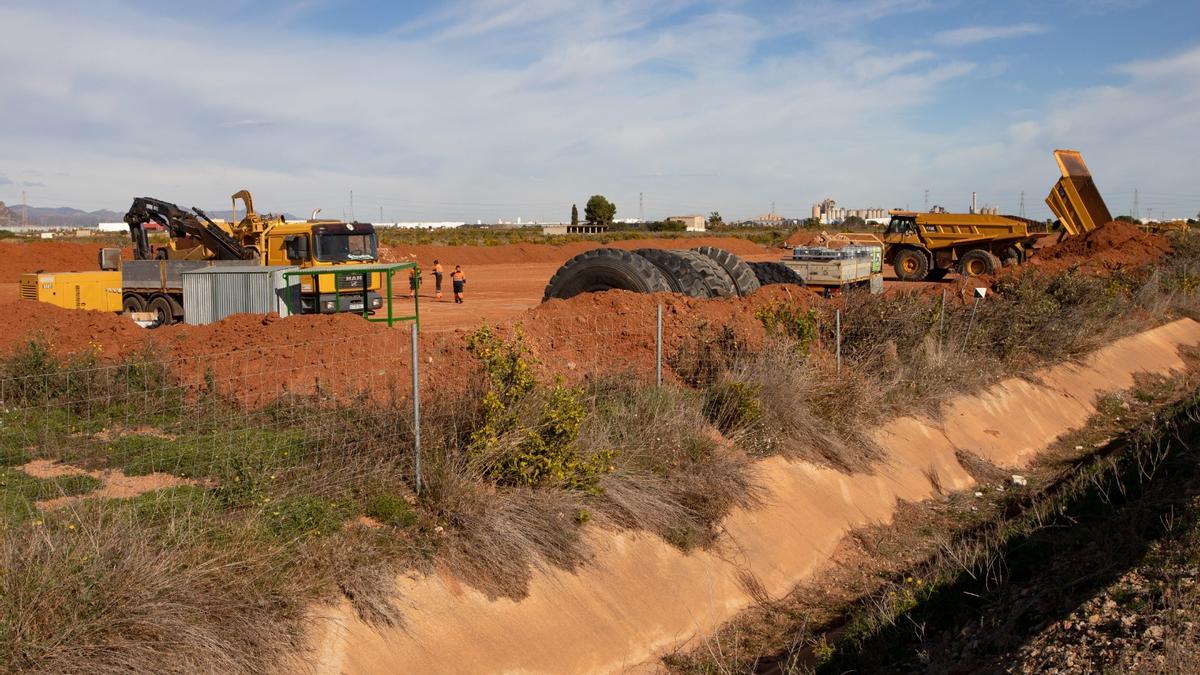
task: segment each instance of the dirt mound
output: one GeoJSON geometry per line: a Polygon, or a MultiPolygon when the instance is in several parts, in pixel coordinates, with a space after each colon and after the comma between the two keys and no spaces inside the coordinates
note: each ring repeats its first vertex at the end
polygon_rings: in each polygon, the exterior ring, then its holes
{"type": "Polygon", "coordinates": [[[145,345],[153,333],[138,326],[127,318],[106,312],[66,309],[40,302],[18,301],[0,304],[0,316],[6,317],[0,324],[0,355],[8,354],[35,339],[43,339],[59,354],[68,355],[93,350],[103,359],[120,357],[145,345]]]}
{"type": "Polygon", "coordinates": [[[14,283],[18,281],[21,274],[43,270],[59,272],[78,271],[99,271],[98,255],[102,245],[98,243],[87,243],[37,240],[25,242],[0,242],[0,259],[4,260],[4,264],[0,268],[0,283],[14,283]]]}
{"type": "Polygon", "coordinates": [[[441,246],[435,245],[381,246],[380,257],[385,262],[406,262],[414,259],[424,264],[430,264],[435,258],[445,265],[485,265],[531,263],[561,263],[580,253],[594,248],[607,247],[626,249],[649,248],[694,248],[700,246],[713,246],[725,249],[740,255],[760,254],[769,251],[765,247],[745,239],[729,237],[683,237],[656,239],[635,239],[605,243],[594,241],[565,243],[561,245],[545,244],[508,244],[493,246],[441,246]]]}
{"type": "Polygon", "coordinates": [[[1029,263],[1044,271],[1056,271],[1077,265],[1092,271],[1099,271],[1134,267],[1154,262],[1172,249],[1165,237],[1144,232],[1131,223],[1112,221],[1081,237],[1074,237],[1039,250],[1029,263]]]}
{"type": "Polygon", "coordinates": [[[802,229],[795,231],[788,235],[782,247],[791,248],[812,245],[820,239],[821,233],[802,229]]]}
{"type": "Polygon", "coordinates": [[[680,352],[684,343],[701,334],[717,341],[726,328],[741,347],[760,346],[766,335],[762,324],[754,315],[758,309],[773,302],[786,301],[805,306],[818,301],[814,294],[806,290],[781,286],[767,286],[748,297],[723,300],[704,300],[671,293],[643,294],[617,290],[579,295],[567,300],[550,300],[530,310],[512,324],[520,326],[534,355],[546,371],[565,374],[570,381],[573,374],[619,373],[634,370],[643,373],[653,373],[655,353],[656,306],[663,304],[664,360],[694,359],[701,355],[680,352]]]}

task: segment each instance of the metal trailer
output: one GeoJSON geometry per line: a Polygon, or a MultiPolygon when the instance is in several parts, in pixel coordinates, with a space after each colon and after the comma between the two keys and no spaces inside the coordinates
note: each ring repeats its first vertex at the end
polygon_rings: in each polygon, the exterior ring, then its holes
{"type": "Polygon", "coordinates": [[[184,273],[212,267],[238,266],[243,267],[262,268],[256,260],[219,260],[203,261],[181,260],[132,260],[122,262],[120,271],[124,311],[129,313],[146,311],[156,314],[158,323],[163,325],[182,320],[185,314],[183,301],[184,273]]]}
{"type": "Polygon", "coordinates": [[[826,294],[843,289],[861,287],[867,287],[874,293],[882,292],[882,247],[862,246],[834,247],[801,247],[794,249],[792,257],[782,259],[781,263],[798,274],[804,281],[806,285],[823,288],[826,294]]]}
{"type": "Polygon", "coordinates": [[[263,314],[278,313],[282,316],[289,316],[288,301],[294,291],[290,288],[299,284],[297,279],[287,276],[288,272],[299,270],[298,266],[230,266],[226,264],[182,272],[184,321],[191,325],[205,325],[239,313],[263,314]]]}

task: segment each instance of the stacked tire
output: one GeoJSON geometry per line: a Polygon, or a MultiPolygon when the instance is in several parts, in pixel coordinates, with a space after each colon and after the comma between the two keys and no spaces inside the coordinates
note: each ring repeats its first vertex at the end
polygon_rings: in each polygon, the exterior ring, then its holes
{"type": "Polygon", "coordinates": [[[753,269],[733,253],[714,247],[700,247],[691,250],[655,249],[644,248],[633,251],[611,248],[592,249],[574,257],[562,265],[546,285],[543,300],[570,298],[581,293],[618,289],[643,293],[674,292],[697,298],[726,298],[748,295],[758,290],[760,283],[753,269]]]}

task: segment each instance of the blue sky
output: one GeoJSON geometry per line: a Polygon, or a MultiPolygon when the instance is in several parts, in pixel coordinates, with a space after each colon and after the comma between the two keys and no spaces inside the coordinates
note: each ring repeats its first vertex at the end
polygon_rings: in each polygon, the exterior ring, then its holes
{"type": "Polygon", "coordinates": [[[962,0],[852,0],[816,2],[573,0],[454,0],[439,3],[215,0],[188,4],[123,0],[0,2],[0,97],[0,201],[49,205],[123,209],[135,194],[215,208],[242,186],[252,190],[261,209],[343,216],[353,189],[356,218],[393,220],[560,219],[596,192],[615,200],[621,216],[638,216],[638,194],[644,193],[646,217],[720,210],[727,218],[750,217],[769,210],[804,217],[811,203],[828,196],[850,207],[923,207],[926,189],[931,203],[963,210],[975,190],[981,201],[1017,213],[1022,190],[1030,217],[1048,216],[1042,201],[1057,173],[1050,153],[1056,146],[1082,149],[1114,214],[1129,212],[1137,188],[1142,215],[1193,216],[1200,210],[1197,163],[1200,147],[1200,3],[1144,0],[973,2],[962,0]]]}

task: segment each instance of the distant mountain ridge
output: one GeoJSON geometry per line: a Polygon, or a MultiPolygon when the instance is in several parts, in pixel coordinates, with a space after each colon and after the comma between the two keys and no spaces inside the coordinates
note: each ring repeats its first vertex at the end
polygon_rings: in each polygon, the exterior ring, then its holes
{"type": "Polygon", "coordinates": [[[100,222],[108,222],[121,221],[123,214],[111,210],[103,209],[89,212],[68,207],[7,206],[0,201],[0,228],[19,226],[24,222],[28,225],[35,226],[80,227],[94,226],[100,222]]]}
{"type": "MultiPolygon", "coordinates": [[[[102,222],[122,222],[125,212],[102,209],[89,212],[69,207],[6,206],[4,202],[0,202],[0,229],[19,227],[23,222],[30,226],[61,227],[92,227],[102,222]]],[[[229,210],[204,211],[210,218],[228,220],[233,213],[229,210]]],[[[299,220],[296,216],[284,212],[283,217],[288,220],[299,220]]],[[[239,211],[239,219],[245,212],[239,211]]]]}

